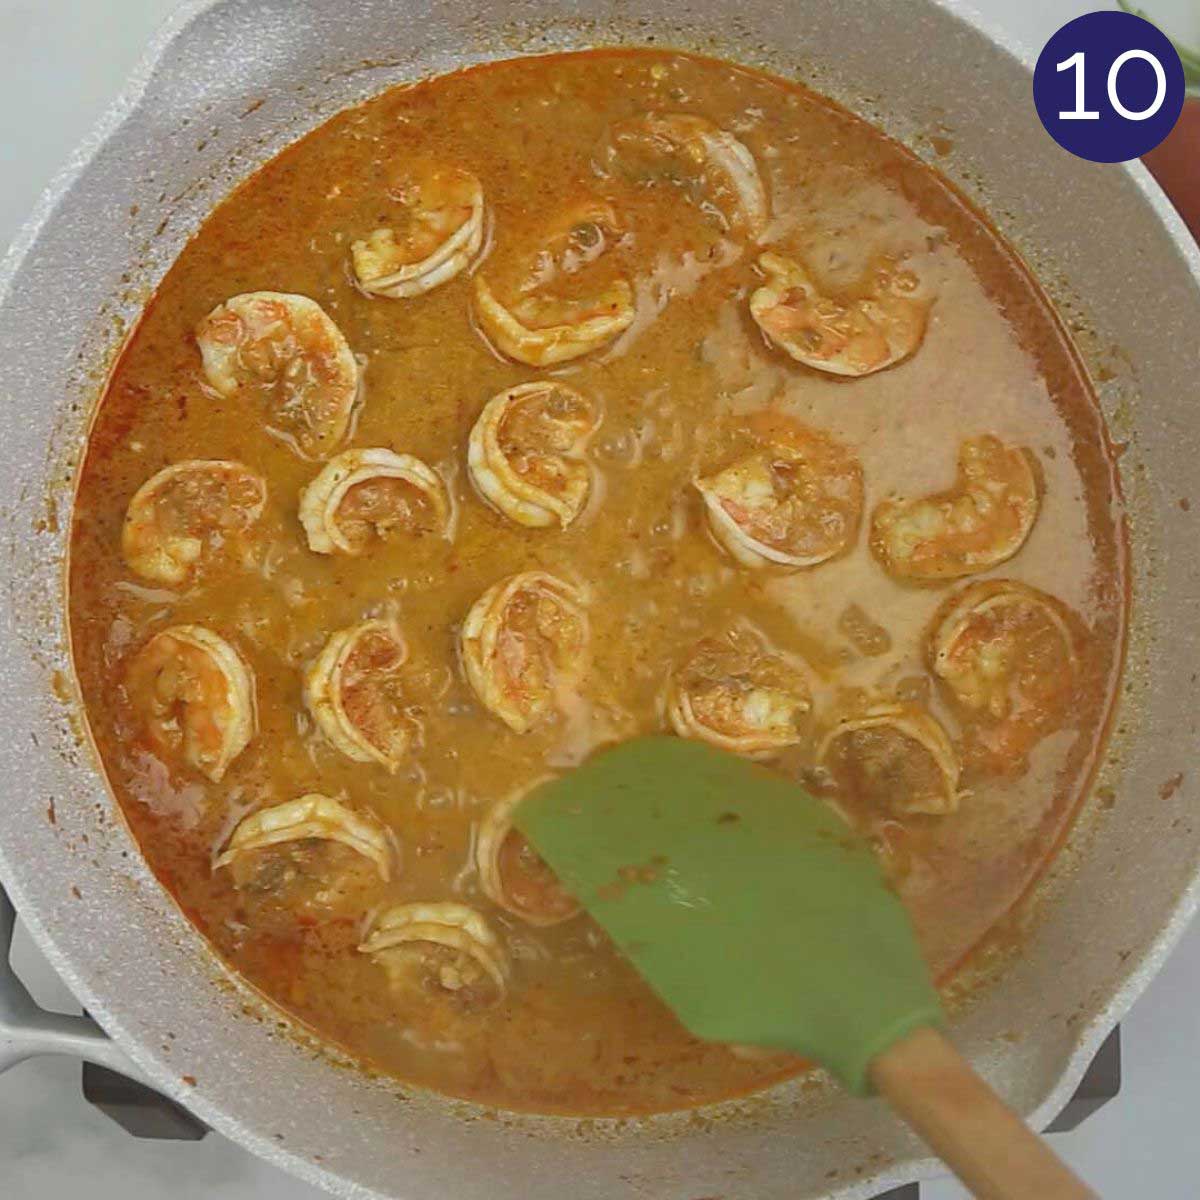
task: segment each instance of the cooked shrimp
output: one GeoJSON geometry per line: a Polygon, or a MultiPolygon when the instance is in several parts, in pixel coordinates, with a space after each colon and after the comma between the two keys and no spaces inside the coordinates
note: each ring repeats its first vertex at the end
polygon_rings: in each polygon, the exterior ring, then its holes
{"type": "Polygon", "coordinates": [[[573,206],[558,218],[509,295],[498,295],[483,274],[475,277],[475,311],[481,327],[500,352],[522,363],[542,367],[578,358],[612,341],[631,324],[635,316],[633,290],[628,280],[619,276],[597,285],[593,279],[595,264],[609,252],[620,233],[618,218],[610,205],[592,200],[573,206]]]}
{"type": "Polygon", "coordinates": [[[984,571],[1014,556],[1028,537],[1040,509],[1039,488],[1030,453],[1023,448],[1009,448],[991,434],[963,441],[959,453],[958,478],[954,488],[915,500],[886,500],[875,509],[870,544],[881,563],[892,575],[919,580],[947,579],[984,571]]]}
{"type": "Polygon", "coordinates": [[[802,263],[769,250],[758,259],[767,281],[751,295],[750,312],[766,337],[797,361],[818,370],[844,376],[862,376],[889,367],[913,354],[924,338],[931,301],[916,296],[917,278],[890,258],[880,258],[873,267],[861,297],[837,299],[822,294],[802,263]]]}
{"type": "Polygon", "coordinates": [[[999,719],[1029,708],[1045,710],[1070,690],[1078,668],[1074,636],[1062,602],[1028,585],[1012,580],[989,580],[969,585],[943,608],[930,635],[931,668],[965,708],[999,719]]]}
{"type": "Polygon", "coordinates": [[[518,733],[524,733],[554,716],[560,709],[559,694],[576,683],[585,666],[588,637],[588,623],[581,594],[574,587],[545,572],[534,571],[515,575],[490,587],[469,611],[460,633],[460,652],[467,678],[481,703],[518,733]]]}
{"type": "Polygon", "coordinates": [[[683,189],[695,205],[718,215],[725,228],[743,228],[755,238],[767,224],[768,206],[764,187],[753,155],[741,141],[703,117],[687,114],[653,112],[613,124],[600,151],[601,166],[649,187],[663,182],[683,189]]]}
{"type": "Polygon", "coordinates": [[[125,690],[156,750],[180,758],[214,782],[220,782],[228,767],[249,742],[256,730],[255,686],[252,671],[227,640],[199,625],[176,625],[153,636],[131,660],[126,673],[125,690]]]}
{"type": "Polygon", "coordinates": [[[299,514],[310,547],[315,553],[359,555],[375,540],[388,540],[397,530],[412,534],[434,533],[449,538],[451,509],[446,487],[440,476],[420,459],[381,448],[347,450],[332,458],[300,494],[299,514]]]}
{"type": "Polygon", "coordinates": [[[374,863],[344,844],[324,838],[306,838],[271,845],[236,856],[226,868],[239,897],[234,919],[250,927],[257,934],[294,939],[298,930],[331,922],[353,924],[378,902],[383,885],[374,863]]]}
{"type": "Polygon", "coordinates": [[[850,451],[826,435],[786,419],[757,413],[747,425],[760,448],[712,475],[694,481],[707,506],[710,528],[717,541],[741,564],[755,568],[771,566],[795,569],[817,565],[848,549],[857,534],[862,504],[862,474],[860,464],[850,451]]]}
{"type": "Polygon", "coordinates": [[[262,809],[244,818],[236,827],[224,851],[214,863],[214,870],[229,866],[241,857],[282,844],[316,839],[337,842],[369,860],[385,882],[390,880],[394,853],[386,831],[376,819],[356,813],[339,800],[316,793],[310,793],[293,800],[262,809]]]}
{"type": "Polygon", "coordinates": [[[395,226],[376,229],[364,240],[355,241],[350,249],[357,282],[365,291],[391,298],[407,298],[425,293],[457,276],[470,262],[482,245],[484,226],[484,195],[478,178],[461,168],[423,161],[406,160],[395,172],[387,194],[400,208],[395,226]]]}
{"type": "Polygon", "coordinates": [[[475,860],[482,890],[491,901],[532,925],[547,926],[564,922],[580,912],[579,905],[562,886],[557,877],[513,823],[513,813],[522,798],[521,793],[495,801],[482,820],[476,842],[475,860]]]}
{"type": "Polygon", "coordinates": [[[257,292],[234,296],[208,314],[197,326],[196,335],[208,384],[223,397],[255,397],[265,406],[269,428],[307,458],[324,458],[334,451],[346,436],[359,392],[359,366],[340,330],[317,303],[305,296],[268,292],[257,292]]]}
{"type": "Polygon", "coordinates": [[[880,703],[863,712],[844,718],[827,733],[818,748],[818,761],[830,770],[847,799],[896,813],[942,815],[958,810],[960,763],[952,742],[941,724],[926,710],[913,704],[880,703]]]}
{"type": "Polygon", "coordinates": [[[177,585],[187,580],[203,557],[219,548],[226,553],[242,542],[248,530],[261,516],[267,495],[265,480],[241,463],[221,460],[187,460],[162,469],[143,484],[130,501],[122,529],[122,551],[127,564],[136,574],[160,584],[177,585]]]}
{"type": "Polygon", "coordinates": [[[929,652],[932,670],[966,712],[984,723],[974,734],[988,750],[992,766],[1005,771],[1019,766],[1034,743],[1061,724],[1068,712],[1079,670],[1074,617],[1059,600],[1032,587],[1012,580],[987,580],[970,585],[943,606],[929,635],[929,652]]]}
{"type": "Polygon", "coordinates": [[[749,629],[733,629],[723,637],[702,639],[672,675],[668,690],[667,711],[673,728],[682,737],[697,738],[732,752],[757,757],[770,755],[802,740],[802,723],[812,709],[809,684],[801,671],[766,646],[762,638],[749,629]]]}
{"type": "Polygon", "coordinates": [[[587,444],[599,422],[598,408],[574,389],[553,381],[525,383],[501,393],[490,400],[473,427],[469,440],[468,463],[472,480],[485,498],[518,524],[539,528],[556,522],[565,529],[579,514],[587,500],[592,476],[585,455],[587,444]]]}
{"type": "Polygon", "coordinates": [[[387,620],[370,620],[332,634],[318,658],[307,669],[304,676],[304,696],[306,704],[328,741],[354,762],[377,762],[393,774],[399,767],[412,742],[417,722],[407,706],[398,675],[408,656],[408,649],[398,630],[387,620]]]}
{"type": "Polygon", "coordinates": [[[406,1005],[434,1002],[448,1003],[464,1013],[486,1010],[501,1002],[506,991],[509,968],[504,948],[482,915],[472,907],[454,902],[403,904],[381,912],[358,950],[382,965],[399,1000],[406,1005]]]}
{"type": "Polygon", "coordinates": [[[632,323],[634,315],[633,291],[627,280],[619,280],[593,295],[578,299],[529,296],[510,311],[496,298],[485,278],[481,275],[475,278],[476,313],[482,326],[500,351],[516,361],[539,367],[544,367],[578,358],[612,341],[632,323]]]}

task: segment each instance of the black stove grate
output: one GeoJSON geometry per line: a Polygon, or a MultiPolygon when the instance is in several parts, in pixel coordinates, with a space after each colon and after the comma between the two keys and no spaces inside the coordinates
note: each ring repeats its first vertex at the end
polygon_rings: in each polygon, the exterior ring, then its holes
{"type": "MultiPolygon", "coordinates": [[[[84,1098],[136,1138],[195,1141],[209,1133],[206,1125],[178,1104],[143,1085],[96,1064],[86,1063],[81,1067],[84,1098]]],[[[1119,1026],[1111,1033],[1095,1056],[1074,1095],[1056,1119],[1049,1126],[1046,1132],[1063,1132],[1075,1129],[1098,1109],[1119,1094],[1121,1082],[1121,1047],[1119,1026]]],[[[919,1200],[920,1184],[911,1184],[880,1195],[874,1200],[919,1200]]]]}

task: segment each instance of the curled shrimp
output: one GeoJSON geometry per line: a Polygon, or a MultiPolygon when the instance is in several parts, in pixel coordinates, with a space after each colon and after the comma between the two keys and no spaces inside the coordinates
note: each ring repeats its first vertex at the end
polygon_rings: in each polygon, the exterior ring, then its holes
{"type": "Polygon", "coordinates": [[[150,639],[129,663],[125,680],[126,693],[142,722],[147,736],[156,750],[181,759],[216,783],[221,780],[229,766],[251,740],[256,726],[254,679],[251,670],[231,644],[212,631],[199,625],[176,625],[162,631],[150,639]]]}
{"type": "Polygon", "coordinates": [[[513,823],[513,813],[523,797],[518,793],[494,802],[481,821],[475,851],[475,858],[481,889],[490,900],[530,924],[538,926],[554,925],[570,919],[580,911],[580,906],[563,887],[557,877],[513,823]]]}
{"type": "Polygon", "coordinates": [[[764,186],[752,152],[739,140],[704,117],[691,114],[652,112],[615,123],[608,131],[599,155],[601,167],[643,186],[656,186],[662,183],[681,188],[693,203],[718,216],[725,227],[743,229],[756,238],[768,221],[768,206],[764,186]]]}
{"type": "Polygon", "coordinates": [[[305,458],[324,458],[333,452],[346,436],[359,392],[359,367],[340,329],[316,302],[304,296],[263,291],[234,296],[208,314],[197,326],[196,335],[208,384],[225,398],[248,396],[258,399],[266,414],[267,427],[297,449],[305,458]]]}
{"type": "Polygon", "coordinates": [[[713,474],[694,481],[707,507],[710,528],[717,541],[741,564],[755,568],[771,566],[791,570],[817,565],[845,551],[857,535],[862,505],[862,471],[857,459],[850,451],[826,435],[788,419],[764,413],[751,416],[746,427],[758,448],[713,474]]]}
{"type": "Polygon", "coordinates": [[[352,243],[351,252],[356,279],[364,291],[391,298],[408,298],[427,292],[457,276],[481,249],[484,227],[484,199],[482,185],[474,175],[458,167],[426,161],[407,160],[394,172],[387,195],[398,207],[394,225],[376,229],[364,239],[352,243]]]}
{"type": "Polygon", "coordinates": [[[226,553],[243,540],[248,530],[261,517],[267,494],[265,481],[242,463],[222,460],[189,460],[168,466],[147,480],[130,500],[122,530],[122,553],[130,568],[144,578],[172,586],[185,582],[207,554],[219,548],[226,553]]]}
{"type": "Polygon", "coordinates": [[[408,903],[384,910],[375,920],[358,951],[368,955],[386,971],[391,987],[405,1007],[442,1003],[467,1014],[495,1007],[506,993],[510,968],[503,946],[482,914],[467,905],[449,901],[408,903]]]}
{"type": "Polygon", "coordinates": [[[376,819],[356,813],[339,800],[316,793],[310,793],[296,799],[261,809],[246,817],[237,825],[224,851],[214,863],[214,870],[229,866],[242,857],[271,847],[313,839],[338,842],[369,860],[385,882],[391,877],[393,852],[385,830],[376,819]]]}
{"type": "Polygon", "coordinates": [[[308,708],[328,741],[354,762],[376,762],[392,773],[397,771],[413,739],[415,724],[409,713],[398,675],[408,657],[407,644],[391,623],[383,620],[370,620],[334,633],[304,675],[304,698],[308,708]]]}
{"type": "Polygon", "coordinates": [[[315,553],[357,555],[364,553],[375,540],[386,540],[398,531],[414,534],[435,533],[443,537],[450,537],[451,508],[446,487],[440,476],[422,460],[383,448],[350,449],[335,456],[300,493],[299,515],[310,547],[315,553]]]}
{"type": "Polygon", "coordinates": [[[862,376],[890,367],[913,354],[923,339],[927,325],[930,302],[915,295],[918,285],[916,277],[889,258],[878,258],[863,285],[863,294],[856,298],[835,298],[822,294],[802,263],[771,250],[758,258],[767,281],[750,296],[751,315],[769,341],[802,364],[824,372],[845,376],[862,376]]]}
{"type": "Polygon", "coordinates": [[[525,733],[558,712],[558,693],[576,682],[584,669],[588,638],[588,624],[581,593],[569,584],[545,572],[535,571],[511,576],[486,591],[469,611],[460,632],[460,652],[467,678],[481,703],[517,733],[525,733]]]}
{"type": "Polygon", "coordinates": [[[734,629],[721,638],[709,637],[698,643],[672,674],[667,697],[667,712],[673,728],[680,736],[700,739],[732,752],[757,757],[773,754],[802,740],[802,724],[812,708],[810,688],[802,672],[768,648],[761,637],[747,629],[734,629]]]}
{"type": "Polygon", "coordinates": [[[831,772],[847,800],[900,814],[944,815],[956,811],[960,802],[959,780],[961,769],[958,755],[943,726],[925,709],[917,705],[885,702],[869,707],[866,711],[845,717],[828,731],[818,749],[818,761],[831,772]]]}
{"type": "Polygon", "coordinates": [[[254,928],[294,935],[295,927],[342,919],[355,919],[378,895],[381,885],[391,878],[396,854],[390,833],[372,815],[355,812],[338,799],[312,793],[253,812],[239,823],[223,852],[213,864],[213,872],[226,870],[239,894],[240,906],[254,928]]]}
{"type": "Polygon", "coordinates": [[[891,499],[878,505],[872,519],[871,546],[879,561],[892,575],[922,581],[953,578],[984,571],[1012,557],[1021,548],[1035,523],[1040,505],[1038,482],[1030,453],[1024,448],[1006,446],[992,435],[964,440],[959,451],[958,478],[953,488],[917,499],[891,499]]]}
{"type": "Polygon", "coordinates": [[[1001,579],[975,582],[947,601],[937,615],[928,638],[930,668],[964,714],[989,767],[1005,772],[1020,769],[1031,746],[1061,724],[1068,714],[1080,668],[1078,652],[1077,618],[1055,597],[1018,581],[1001,579]]]}
{"type": "Polygon", "coordinates": [[[622,232],[615,212],[609,204],[587,200],[568,209],[557,218],[511,288],[495,286],[482,274],[475,276],[475,312],[480,325],[499,351],[517,361],[540,368],[578,358],[611,342],[632,323],[635,315],[633,289],[628,280],[606,268],[604,261],[622,232]]]}
{"type": "Polygon", "coordinates": [[[490,399],[470,432],[468,455],[469,472],[477,488],[494,506],[521,526],[543,527],[557,522],[563,529],[577,517],[587,500],[591,485],[591,472],[585,456],[586,447],[599,422],[598,408],[576,390],[552,380],[521,384],[490,399]]]}

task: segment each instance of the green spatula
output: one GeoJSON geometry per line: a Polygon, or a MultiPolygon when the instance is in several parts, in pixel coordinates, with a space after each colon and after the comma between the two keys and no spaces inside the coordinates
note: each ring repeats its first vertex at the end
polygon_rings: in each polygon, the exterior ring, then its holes
{"type": "Polygon", "coordinates": [[[855,1093],[878,1089],[980,1197],[998,1200],[1072,1200],[1093,1195],[997,1097],[940,1034],[941,1008],[904,909],[883,880],[872,853],[833,811],[781,775],[698,742],[650,736],[601,752],[571,774],[536,788],[515,812],[516,825],[688,1029],[701,1038],[788,1050],[817,1059],[855,1093]]]}

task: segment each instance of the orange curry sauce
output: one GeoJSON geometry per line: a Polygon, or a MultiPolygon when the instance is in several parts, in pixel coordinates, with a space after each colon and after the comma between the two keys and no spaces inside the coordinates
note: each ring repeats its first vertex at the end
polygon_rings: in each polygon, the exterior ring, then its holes
{"type": "MultiPolygon", "coordinates": [[[[1059,843],[1097,761],[1120,666],[1126,596],[1121,504],[1101,414],[1061,324],[1011,251],[943,179],[877,130],[803,88],[727,64],[670,52],[631,49],[505,61],[396,89],[338,115],[267,164],[215,210],[170,270],[116,365],[95,419],[75,505],[69,603],[75,661],[92,731],[114,792],[153,870],[223,957],[270,998],[330,1040],[399,1079],[506,1108],[581,1114],[640,1113],[699,1105],[764,1087],[803,1068],[789,1057],[751,1057],[691,1038],[512,838],[501,847],[501,870],[518,875],[508,909],[481,886],[476,839],[489,807],[623,736],[670,729],[684,681],[694,733],[767,719],[771,736],[749,748],[826,795],[876,842],[937,972],[947,978],[1024,893],[1059,843]],[[361,375],[352,419],[300,451],[289,387],[335,388],[346,360],[303,361],[286,344],[236,368],[260,380],[224,393],[202,369],[197,326],[226,299],[257,290],[311,297],[342,333],[361,375]],[[403,226],[410,164],[468,172],[482,187],[483,231],[463,270],[408,298],[371,295],[356,284],[351,244],[403,226]],[[584,398],[583,438],[552,438],[571,406],[511,423],[508,450],[546,452],[534,471],[571,464],[587,495],[566,524],[524,525],[483,496],[468,467],[468,436],[490,397],[535,380],[555,380],[584,398]],[[953,489],[961,444],[989,435],[1017,454],[1035,489],[1002,562],[985,511],[933,509],[933,576],[898,576],[871,536],[878,505],[953,489]],[[531,592],[510,613],[498,670],[534,672],[521,732],[468,679],[458,635],[469,609],[499,580],[542,571],[572,588],[584,625],[546,632],[564,614],[531,592]],[[353,492],[342,515],[358,553],[315,553],[299,517],[299,496],[334,451],[354,447],[414,456],[437,473],[447,510],[404,480],[353,492]],[[798,361],[749,312],[767,246],[807,269],[815,308],[792,286],[772,327],[810,356],[833,352],[819,322],[916,339],[896,364],[850,377],[798,361]],[[138,536],[183,529],[199,553],[176,582],[133,569],[121,532],[132,497],[156,471],[187,460],[236,460],[250,477],[164,498],[138,536]],[[309,836],[215,862],[243,818],[313,792],[335,800],[384,836],[390,878],[353,846],[309,836]],[[713,527],[697,482],[762,453],[770,488],[759,541],[829,554],[814,565],[742,563],[713,527]],[[502,985],[451,944],[404,942],[391,959],[358,949],[394,905],[449,902],[472,907],[489,930],[502,985]],[[573,358],[540,366],[512,361],[478,312],[477,276],[533,327],[624,311],[624,327],[573,358]],[[975,617],[984,680],[935,674],[931,637],[964,589],[989,579],[1019,581],[1049,606],[975,617]],[[333,635],[375,618],[387,636],[349,665],[342,715],[358,732],[337,744],[306,700],[305,679],[333,635]],[[152,637],[178,625],[210,630],[246,669],[256,708],[239,736],[236,691],[203,644],[152,637]],[[967,574],[939,573],[937,520],[983,521],[983,557],[967,574]],[[840,724],[898,705],[904,718],[934,723],[956,780],[924,743],[879,725],[830,739],[840,724]],[[729,171],[728,138],[748,150],[767,208],[756,216],[729,171]],[[677,144],[645,114],[701,116],[677,144]],[[531,923],[509,909],[542,902],[554,923],[531,923]],[[778,430],[819,452],[779,450],[778,430]],[[901,279],[880,302],[880,271],[901,279]],[[823,469],[845,472],[822,493],[823,469]]],[[[467,217],[472,191],[462,194],[412,241],[424,254],[467,217]]]]}

